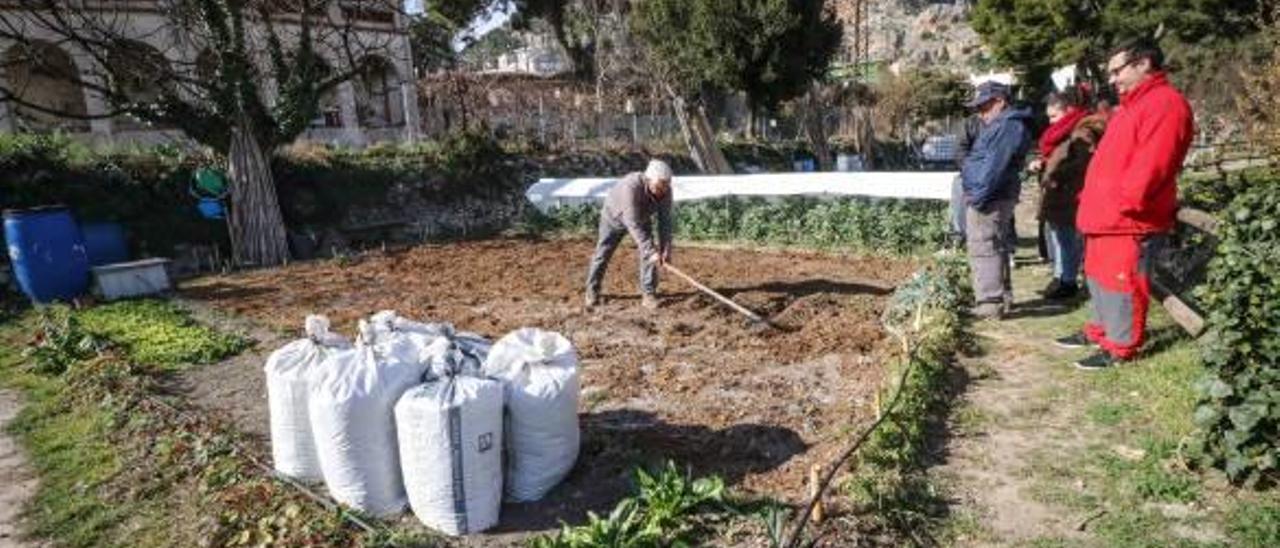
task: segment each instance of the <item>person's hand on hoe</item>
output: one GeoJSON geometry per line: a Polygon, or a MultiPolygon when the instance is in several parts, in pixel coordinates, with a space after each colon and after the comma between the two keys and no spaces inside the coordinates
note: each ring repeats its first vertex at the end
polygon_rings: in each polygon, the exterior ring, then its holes
{"type": "Polygon", "coordinates": [[[659,267],[663,267],[672,264],[671,256],[672,256],[670,247],[659,251],[652,252],[648,257],[647,260],[651,262],[655,262],[659,267]]]}

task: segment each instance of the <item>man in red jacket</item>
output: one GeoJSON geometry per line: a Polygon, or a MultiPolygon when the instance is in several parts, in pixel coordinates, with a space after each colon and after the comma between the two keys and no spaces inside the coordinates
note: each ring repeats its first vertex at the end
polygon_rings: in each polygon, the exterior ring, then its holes
{"type": "Polygon", "coordinates": [[[1084,269],[1093,312],[1082,333],[1056,340],[1060,346],[1075,348],[1096,344],[1102,351],[1074,363],[1078,368],[1089,370],[1105,369],[1118,361],[1133,358],[1143,342],[1150,287],[1149,278],[1156,254],[1174,227],[1177,207],[1176,180],[1194,133],[1193,116],[1188,102],[1168,81],[1163,68],[1163,53],[1153,42],[1136,41],[1117,49],[1108,62],[1109,79],[1121,97],[1087,171],[1076,218],[1077,229],[1085,236],[1084,269]]]}

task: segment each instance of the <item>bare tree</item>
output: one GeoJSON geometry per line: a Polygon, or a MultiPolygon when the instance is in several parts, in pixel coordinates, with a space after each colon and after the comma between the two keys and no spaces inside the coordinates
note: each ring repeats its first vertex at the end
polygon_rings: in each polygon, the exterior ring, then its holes
{"type": "Polygon", "coordinates": [[[342,83],[382,66],[380,55],[396,37],[394,24],[400,8],[394,0],[165,0],[124,2],[109,0],[7,0],[0,3],[0,75],[0,102],[31,116],[83,121],[103,118],[180,130],[189,138],[212,148],[227,159],[231,202],[229,222],[234,259],[241,265],[278,265],[288,260],[287,238],[270,163],[272,151],[293,141],[321,115],[321,101],[342,83]],[[94,113],[49,99],[29,87],[38,77],[85,91],[105,107],[94,113]],[[72,67],[65,66],[68,55],[75,61],[72,67]]]}

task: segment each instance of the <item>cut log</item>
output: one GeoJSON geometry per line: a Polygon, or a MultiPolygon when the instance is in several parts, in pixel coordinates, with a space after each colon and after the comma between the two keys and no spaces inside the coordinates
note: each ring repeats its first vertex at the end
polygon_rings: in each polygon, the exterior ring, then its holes
{"type": "Polygon", "coordinates": [[[1182,327],[1191,337],[1198,337],[1205,330],[1205,322],[1202,316],[1198,313],[1170,289],[1157,279],[1151,278],[1151,285],[1153,294],[1178,325],[1182,327]]]}

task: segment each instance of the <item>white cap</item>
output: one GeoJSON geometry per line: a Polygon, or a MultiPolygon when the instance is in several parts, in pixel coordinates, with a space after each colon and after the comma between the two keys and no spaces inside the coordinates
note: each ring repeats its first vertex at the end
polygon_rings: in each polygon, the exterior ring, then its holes
{"type": "Polygon", "coordinates": [[[651,159],[644,173],[645,179],[649,181],[656,181],[661,180],[670,182],[673,175],[670,166],[664,161],[657,159],[651,159]]]}

